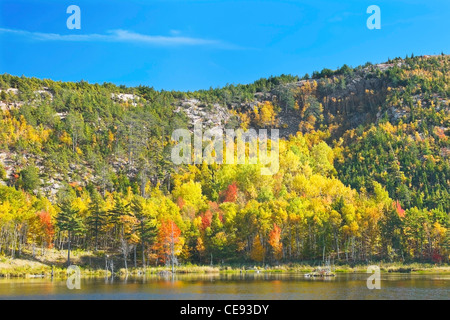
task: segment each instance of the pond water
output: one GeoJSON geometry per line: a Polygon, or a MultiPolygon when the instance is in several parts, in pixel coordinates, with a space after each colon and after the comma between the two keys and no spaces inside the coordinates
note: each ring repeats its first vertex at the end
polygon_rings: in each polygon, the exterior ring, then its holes
{"type": "Polygon", "coordinates": [[[381,290],[368,290],[366,282],[370,274],[339,274],[333,278],[307,278],[302,274],[248,274],[241,274],[177,275],[165,277],[157,276],[118,278],[81,278],[81,289],[69,290],[65,280],[37,279],[0,279],[0,299],[165,299],[189,299],[202,300],[207,299],[220,300],[229,299],[233,300],[246,299],[281,299],[285,300],[294,299],[389,299],[450,299],[450,275],[381,274],[381,290]]]}

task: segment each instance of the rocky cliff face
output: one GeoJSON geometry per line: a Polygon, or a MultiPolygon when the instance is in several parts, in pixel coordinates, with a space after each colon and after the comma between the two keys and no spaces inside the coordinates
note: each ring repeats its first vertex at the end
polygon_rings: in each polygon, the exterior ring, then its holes
{"type": "Polygon", "coordinates": [[[186,99],[177,103],[178,106],[175,112],[184,112],[189,119],[191,128],[198,123],[202,123],[203,127],[207,128],[218,127],[224,128],[231,119],[232,115],[227,108],[217,103],[213,104],[207,104],[197,99],[186,99]]]}
{"type": "MultiPolygon", "coordinates": [[[[188,127],[192,129],[195,124],[201,122],[204,128],[219,127],[223,129],[239,127],[242,119],[240,115],[253,112],[258,105],[266,101],[272,102],[276,107],[277,124],[273,127],[279,128],[281,137],[287,137],[301,131],[306,131],[315,129],[332,128],[332,139],[338,139],[345,131],[376,122],[387,116],[393,123],[408,118],[411,113],[410,105],[425,100],[422,94],[412,95],[412,102],[406,103],[401,97],[394,101],[389,101],[390,89],[397,85],[391,76],[386,75],[393,68],[401,68],[404,63],[401,59],[393,63],[386,63],[357,68],[345,73],[285,83],[274,86],[269,90],[260,90],[244,100],[231,98],[228,102],[212,103],[196,98],[178,98],[173,101],[174,113],[184,114],[188,121],[188,127]],[[287,92],[297,103],[295,108],[283,104],[281,95],[287,92]],[[315,111],[310,110],[312,102],[317,104],[315,111]]],[[[92,167],[85,161],[81,161],[64,172],[46,172],[44,157],[33,154],[19,154],[15,150],[0,152],[0,163],[6,170],[8,180],[13,180],[16,173],[27,164],[32,163],[42,172],[47,173],[42,178],[43,192],[53,196],[62,186],[63,181],[77,181],[81,186],[91,181],[100,181],[101,177],[96,176],[92,167]]],[[[45,99],[53,99],[53,93],[44,87],[30,93],[26,102],[19,99],[0,99],[0,110],[14,111],[26,104],[38,108],[45,99]]],[[[134,108],[142,104],[144,97],[136,93],[116,93],[105,96],[114,104],[134,108]]],[[[116,157],[109,162],[114,172],[122,171],[129,165],[124,157],[116,157]]],[[[450,113],[449,101],[436,94],[432,98],[437,102],[436,111],[450,113]]],[[[6,95],[20,97],[19,89],[9,88],[1,90],[2,98],[6,95]]],[[[64,109],[54,115],[65,122],[67,114],[64,109]]],[[[447,124],[443,124],[439,130],[446,134],[448,130],[447,124]]],[[[448,157],[448,148],[442,148],[442,155],[448,157]]],[[[133,174],[137,172],[136,168],[127,168],[127,172],[133,174]]]]}

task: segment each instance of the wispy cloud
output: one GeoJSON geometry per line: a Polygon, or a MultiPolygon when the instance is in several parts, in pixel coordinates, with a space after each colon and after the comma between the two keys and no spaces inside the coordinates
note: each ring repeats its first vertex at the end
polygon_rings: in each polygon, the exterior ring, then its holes
{"type": "Polygon", "coordinates": [[[346,11],[348,12],[343,12],[339,14],[328,19],[328,22],[331,23],[341,22],[347,19],[348,18],[356,16],[360,16],[363,14],[359,13],[350,12],[346,11]]]}
{"type": "Polygon", "coordinates": [[[63,34],[49,33],[35,32],[20,30],[0,28],[0,33],[6,33],[29,38],[34,40],[45,41],[87,42],[128,42],[146,44],[157,46],[211,46],[229,49],[237,48],[236,46],[221,41],[198,38],[178,36],[178,35],[171,36],[149,35],[137,33],[125,30],[114,30],[110,31],[105,34],[63,34]]]}

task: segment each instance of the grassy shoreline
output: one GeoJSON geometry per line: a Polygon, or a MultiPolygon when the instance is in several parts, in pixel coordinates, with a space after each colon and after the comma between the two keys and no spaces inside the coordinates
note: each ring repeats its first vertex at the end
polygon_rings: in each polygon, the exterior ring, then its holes
{"type": "MultiPolygon", "coordinates": [[[[54,278],[67,278],[67,270],[64,265],[57,262],[53,263],[43,263],[35,260],[13,259],[2,257],[0,260],[0,278],[48,278],[52,276],[52,269],[54,278]]],[[[175,274],[229,274],[252,273],[307,273],[313,271],[316,266],[308,264],[291,263],[281,265],[268,267],[263,268],[249,264],[241,267],[228,265],[220,266],[209,266],[187,265],[176,267],[175,274]]],[[[373,265],[378,265],[382,273],[400,273],[423,274],[450,274],[450,264],[435,265],[427,263],[392,263],[374,262],[373,265]]],[[[153,275],[171,275],[170,268],[161,266],[159,267],[135,268],[128,268],[128,275],[132,276],[153,275]]],[[[368,265],[364,264],[359,264],[353,265],[343,264],[334,266],[335,273],[366,273],[368,265]]],[[[91,266],[80,265],[81,273],[83,277],[105,277],[106,273],[105,269],[99,265],[91,266]]],[[[118,268],[113,271],[116,276],[124,276],[127,274],[125,268],[118,268]]],[[[111,276],[110,269],[107,276],[111,276]]],[[[77,265],[76,260],[73,264],[77,265]]]]}

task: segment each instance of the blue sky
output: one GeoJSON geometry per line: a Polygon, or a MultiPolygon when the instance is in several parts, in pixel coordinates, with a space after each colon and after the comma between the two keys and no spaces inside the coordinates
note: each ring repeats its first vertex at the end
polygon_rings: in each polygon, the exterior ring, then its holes
{"type": "Polygon", "coordinates": [[[450,4],[449,0],[415,1],[344,0],[338,1],[319,0],[313,1],[273,1],[167,0],[157,1],[117,0],[97,1],[67,0],[42,1],[0,0],[0,73],[67,81],[85,80],[94,83],[110,82],[132,86],[141,84],[167,90],[194,90],[222,86],[228,83],[250,83],[260,78],[285,73],[301,75],[325,68],[335,69],[345,64],[356,66],[369,61],[375,63],[399,56],[429,54],[450,53],[450,29],[448,19],[450,4]],[[367,7],[374,4],[381,8],[381,30],[370,30],[366,27],[367,7]],[[65,23],[70,15],[65,12],[69,5],[78,5],[81,10],[81,30],[69,30],[65,23]]]}

